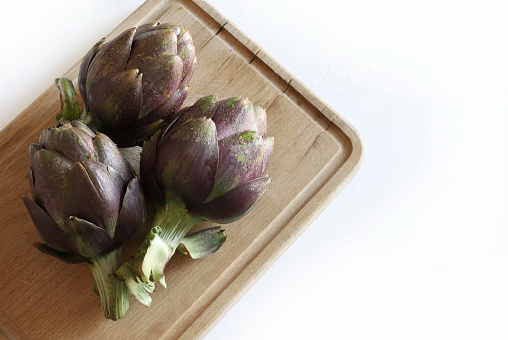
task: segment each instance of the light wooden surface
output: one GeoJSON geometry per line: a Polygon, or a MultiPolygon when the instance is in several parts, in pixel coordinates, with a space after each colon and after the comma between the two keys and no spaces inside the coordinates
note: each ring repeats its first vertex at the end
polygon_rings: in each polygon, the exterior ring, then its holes
{"type": "MultiPolygon", "coordinates": [[[[363,154],[361,141],[354,129],[340,116],[312,93],[260,47],[206,2],[185,0],[167,1],[148,1],[113,31],[111,37],[130,27],[152,20],[178,23],[190,29],[198,52],[198,63],[187,104],[212,93],[220,97],[243,96],[266,109],[268,117],[268,132],[275,137],[275,149],[268,170],[272,183],[261,201],[249,215],[236,223],[225,225],[228,241],[214,256],[198,262],[176,255],[166,269],[168,289],[159,288],[153,295],[154,303],[148,310],[131,297],[131,309],[123,320],[115,322],[104,319],[98,305],[98,301],[91,289],[92,277],[86,265],[66,265],[40,253],[30,245],[39,239],[21,200],[22,194],[29,194],[27,175],[29,144],[37,140],[41,130],[54,125],[54,116],[60,106],[56,87],[50,88],[0,133],[0,186],[1,192],[0,209],[4,226],[1,240],[0,265],[3,273],[0,288],[0,329],[6,339],[128,339],[194,339],[204,335],[234,303],[277,258],[347,183],[358,169],[363,154]]],[[[132,254],[137,247],[135,241],[125,247],[125,256],[132,254]]],[[[66,75],[72,79],[77,77],[78,62],[66,75]]]]}

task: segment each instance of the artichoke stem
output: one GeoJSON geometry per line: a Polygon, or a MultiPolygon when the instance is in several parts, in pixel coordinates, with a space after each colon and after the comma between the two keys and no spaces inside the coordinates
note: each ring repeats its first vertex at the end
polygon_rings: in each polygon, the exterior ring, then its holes
{"type": "Polygon", "coordinates": [[[100,306],[106,318],[113,320],[121,319],[125,314],[129,307],[129,295],[125,282],[118,280],[112,275],[121,265],[121,248],[119,248],[109,253],[99,255],[90,259],[92,263],[90,267],[96,282],[97,290],[100,300],[100,306]]]}
{"type": "Polygon", "coordinates": [[[159,221],[152,224],[160,228],[159,237],[172,248],[173,254],[182,240],[193,226],[200,220],[189,213],[186,209],[176,210],[170,210],[159,219],[159,221]]]}
{"type": "Polygon", "coordinates": [[[63,77],[55,80],[55,83],[60,91],[61,112],[57,114],[56,119],[59,122],[76,120],[80,119],[81,113],[79,102],[79,96],[75,90],[72,82],[69,78],[63,77]]]}
{"type": "Polygon", "coordinates": [[[158,282],[165,286],[164,269],[167,263],[172,257],[181,241],[195,224],[201,220],[201,219],[189,213],[187,209],[179,202],[172,202],[167,203],[163,211],[156,213],[152,222],[152,226],[134,260],[136,264],[137,275],[146,283],[151,284],[158,282]]]}
{"type": "Polygon", "coordinates": [[[121,280],[128,288],[131,294],[148,308],[151,303],[151,298],[149,294],[155,290],[155,284],[158,282],[166,288],[164,273],[164,268],[175,252],[181,241],[192,227],[202,219],[189,213],[182,203],[177,200],[167,200],[166,206],[162,209],[157,209],[150,228],[140,248],[134,257],[124,262],[120,268],[116,271],[115,276],[119,281],[121,280]]]}

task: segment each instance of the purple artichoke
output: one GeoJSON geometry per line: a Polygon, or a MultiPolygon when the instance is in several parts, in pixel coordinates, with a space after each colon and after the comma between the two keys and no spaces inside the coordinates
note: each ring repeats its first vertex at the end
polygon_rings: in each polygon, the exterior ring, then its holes
{"type": "Polygon", "coordinates": [[[177,201],[185,206],[189,213],[202,219],[222,223],[230,223],[240,218],[250,210],[261,196],[270,180],[265,173],[269,158],[273,150],[273,137],[266,137],[266,114],[261,107],[252,105],[247,99],[237,97],[219,101],[213,95],[199,100],[192,106],[183,110],[183,114],[177,122],[156,134],[144,148],[141,163],[141,177],[144,184],[146,193],[158,209],[163,209],[167,201],[177,201]]]}
{"type": "Polygon", "coordinates": [[[142,190],[131,166],[113,142],[104,134],[96,133],[80,121],[70,121],[56,126],[42,132],[38,144],[31,144],[29,151],[32,166],[28,169],[33,201],[24,195],[23,200],[44,243],[34,244],[38,249],[69,263],[88,262],[95,277],[105,317],[116,319],[122,317],[128,305],[128,296],[126,289],[121,287],[119,283],[111,283],[107,277],[120,266],[121,247],[125,241],[139,233],[144,225],[146,214],[142,190]]]}
{"type": "Polygon", "coordinates": [[[172,121],[186,98],[189,90],[188,86],[196,66],[196,52],[189,31],[175,25],[152,22],[125,31],[105,45],[103,40],[95,45],[83,59],[79,72],[78,84],[90,125],[107,135],[120,146],[131,146],[137,141],[152,135],[164,121],[172,121]]]}
{"type": "MultiPolygon", "coordinates": [[[[266,136],[267,125],[265,112],[261,107],[252,105],[247,99],[236,97],[220,101],[213,95],[199,100],[192,106],[181,110],[181,115],[176,122],[157,132],[144,147],[141,157],[141,179],[145,194],[154,207],[155,214],[149,234],[137,255],[129,263],[130,273],[123,272],[118,276],[128,280],[133,273],[137,276],[135,282],[153,285],[158,281],[165,286],[163,269],[182,239],[194,224],[203,220],[221,223],[230,223],[240,218],[250,211],[263,194],[270,181],[265,172],[273,149],[273,137],[266,136]]],[[[143,303],[147,296],[135,296],[143,303]]],[[[129,287],[135,285],[130,281],[129,287]]]]}

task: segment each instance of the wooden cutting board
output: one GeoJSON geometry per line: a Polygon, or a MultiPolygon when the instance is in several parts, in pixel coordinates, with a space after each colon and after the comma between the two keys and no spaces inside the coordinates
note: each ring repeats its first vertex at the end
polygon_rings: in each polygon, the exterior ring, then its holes
{"type": "MultiPolygon", "coordinates": [[[[2,226],[0,241],[0,338],[17,339],[194,339],[204,336],[214,325],[301,233],[348,182],[357,171],[363,155],[362,143],[357,133],[342,117],[329,107],[260,47],[204,0],[148,0],[107,37],[113,37],[128,28],[150,21],[177,23],[189,29],[197,49],[198,65],[191,84],[191,93],[186,104],[206,95],[215,94],[221,98],[242,96],[267,109],[268,131],[275,139],[275,148],[268,170],[272,183],[260,202],[249,215],[237,222],[223,226],[228,236],[226,244],[214,255],[204,260],[192,261],[177,253],[166,269],[167,289],[159,288],[153,295],[152,307],[147,309],[131,297],[131,307],[126,317],[116,322],[104,319],[92,288],[93,278],[87,265],[67,265],[37,251],[31,244],[40,239],[20,198],[30,192],[27,176],[29,144],[37,141],[41,131],[55,124],[54,116],[60,110],[57,87],[51,87],[5,128],[0,133],[0,207],[2,226]]],[[[126,257],[137,249],[134,241],[123,248],[126,257]]],[[[76,80],[79,62],[65,76],[76,80]]],[[[199,229],[210,225],[201,222],[199,229]]]]}

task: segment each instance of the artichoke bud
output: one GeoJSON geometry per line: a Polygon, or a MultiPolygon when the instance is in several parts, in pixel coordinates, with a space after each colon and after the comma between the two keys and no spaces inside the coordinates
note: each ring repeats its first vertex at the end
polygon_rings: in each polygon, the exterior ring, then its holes
{"type": "Polygon", "coordinates": [[[152,135],[166,121],[174,121],[180,108],[188,95],[188,86],[196,64],[196,53],[190,33],[177,25],[163,24],[152,22],[125,31],[107,43],[102,41],[95,45],[84,57],[80,67],[78,80],[79,90],[83,99],[89,122],[95,128],[111,137],[115,143],[122,147],[132,146],[137,142],[152,135]]]}
{"type": "Polygon", "coordinates": [[[30,162],[29,176],[32,199],[24,196],[23,200],[38,232],[44,243],[34,244],[37,249],[68,263],[88,262],[97,284],[97,290],[105,317],[115,320],[123,317],[128,308],[128,291],[125,283],[115,279],[111,276],[121,265],[121,248],[124,242],[139,233],[144,225],[146,217],[144,198],[140,184],[131,166],[117,147],[108,137],[89,128],[80,121],[69,121],[57,125],[41,133],[38,143],[32,144],[29,149],[30,162]]]}
{"type": "Polygon", "coordinates": [[[208,96],[200,99],[193,105],[179,111],[177,119],[156,132],[144,146],[140,162],[140,174],[145,195],[154,207],[154,216],[151,229],[136,255],[125,263],[115,274],[129,282],[131,292],[145,305],[149,302],[141,284],[147,284],[150,290],[157,281],[165,286],[164,268],[176,250],[194,258],[204,258],[215,252],[227,238],[220,228],[214,228],[187,235],[191,228],[197,223],[204,220],[222,223],[230,223],[240,218],[250,211],[263,195],[270,180],[266,174],[267,164],[273,150],[273,138],[266,135],[266,113],[261,107],[255,106],[245,98],[235,97],[220,101],[216,96],[208,96]],[[129,278],[134,274],[137,279],[129,278]]]}
{"type": "Polygon", "coordinates": [[[144,171],[146,182],[151,188],[145,188],[145,192],[148,197],[152,195],[160,197],[161,193],[165,198],[164,203],[158,198],[150,200],[164,204],[176,197],[190,213],[203,219],[221,223],[233,222],[247,213],[261,197],[270,181],[266,174],[266,170],[274,145],[272,137],[266,135],[266,113],[260,106],[254,106],[247,98],[235,97],[220,101],[213,95],[198,100],[195,104],[180,111],[180,116],[174,124],[168,126],[148,144],[152,146],[142,152],[148,154],[141,157],[141,167],[144,171]]]}
{"type": "MultiPolygon", "coordinates": [[[[63,253],[72,253],[88,258],[110,251],[119,247],[129,238],[140,232],[144,224],[146,215],[142,190],[132,168],[112,141],[103,134],[97,134],[80,121],[72,121],[59,124],[43,132],[38,143],[32,144],[29,149],[31,164],[29,171],[32,200],[24,196],[24,202],[41,237],[48,247],[58,252],[58,258],[62,258],[63,253]]],[[[46,246],[42,251],[50,253],[46,246]]]]}

